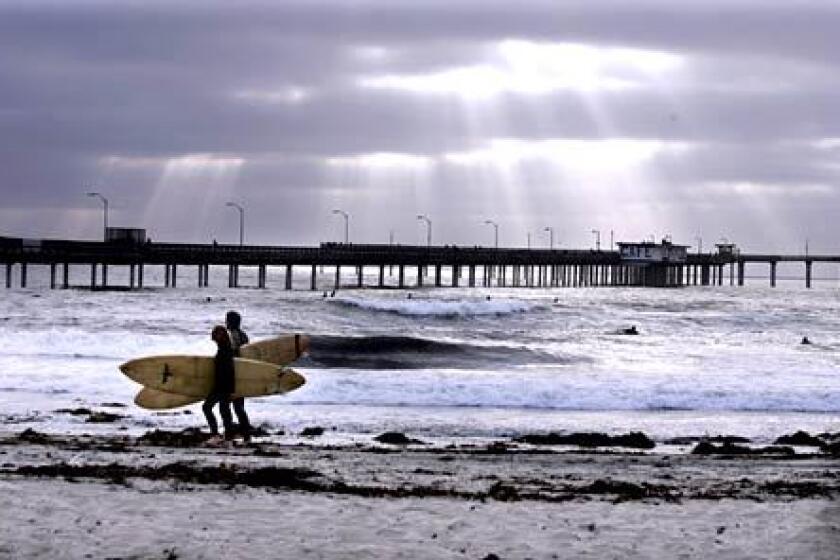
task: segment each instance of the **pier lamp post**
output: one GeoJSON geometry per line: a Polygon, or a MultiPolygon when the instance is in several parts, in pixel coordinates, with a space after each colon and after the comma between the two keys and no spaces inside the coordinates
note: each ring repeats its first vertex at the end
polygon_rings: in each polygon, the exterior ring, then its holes
{"type": "Polygon", "coordinates": [[[349,214],[342,210],[338,209],[334,209],[332,212],[333,214],[340,215],[344,218],[344,243],[347,244],[349,243],[349,214]]]}
{"type": "Polygon", "coordinates": [[[498,250],[498,235],[499,227],[498,223],[497,223],[492,220],[485,220],[484,224],[488,225],[492,225],[494,228],[494,248],[498,250]]]}
{"type": "Polygon", "coordinates": [[[697,253],[700,254],[702,253],[702,237],[698,236],[694,238],[698,243],[698,248],[697,253]]]}
{"type": "Polygon", "coordinates": [[[88,192],[85,194],[89,197],[94,197],[98,198],[102,201],[104,214],[103,241],[107,241],[108,217],[108,199],[101,194],[97,192],[88,192]]]}
{"type": "Polygon", "coordinates": [[[527,247],[530,251],[531,247],[531,233],[529,230],[527,233],[527,247]]]}
{"type": "Polygon", "coordinates": [[[239,244],[241,247],[244,243],[244,208],[240,205],[236,203],[232,202],[226,202],[226,206],[235,208],[239,213],[239,231],[239,244]]]}
{"type": "Polygon", "coordinates": [[[417,215],[417,219],[425,222],[427,226],[427,248],[431,246],[432,234],[432,222],[427,216],[423,215],[417,215]]]}
{"type": "Polygon", "coordinates": [[[595,236],[595,241],[596,251],[600,251],[600,230],[596,229],[592,229],[591,231],[595,236]]]}
{"type": "Polygon", "coordinates": [[[550,226],[544,227],[544,231],[548,231],[550,235],[550,242],[549,247],[552,251],[553,250],[554,242],[554,228],[550,226]]]}

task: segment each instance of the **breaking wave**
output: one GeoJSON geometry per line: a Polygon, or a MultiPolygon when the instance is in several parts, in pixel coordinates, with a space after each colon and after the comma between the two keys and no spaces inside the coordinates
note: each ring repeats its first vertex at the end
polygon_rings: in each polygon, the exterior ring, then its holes
{"type": "Polygon", "coordinates": [[[339,297],[329,300],[335,304],[371,311],[395,313],[400,315],[453,318],[460,317],[504,315],[527,312],[541,307],[540,305],[514,299],[462,299],[452,300],[409,298],[403,300],[387,299],[367,299],[355,297],[339,297]]]}
{"type": "Polygon", "coordinates": [[[561,364],[588,361],[581,357],[559,356],[522,346],[478,345],[460,342],[444,342],[405,336],[370,336],[362,337],[312,336],[310,355],[298,364],[303,366],[316,367],[372,369],[430,369],[445,368],[478,369],[491,365],[505,364],[511,366],[534,364],[561,364]]]}

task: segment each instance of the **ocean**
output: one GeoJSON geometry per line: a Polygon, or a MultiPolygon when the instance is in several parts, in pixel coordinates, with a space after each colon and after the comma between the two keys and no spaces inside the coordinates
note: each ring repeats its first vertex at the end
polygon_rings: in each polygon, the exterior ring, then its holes
{"type": "MultiPolygon", "coordinates": [[[[550,431],[643,431],[658,441],[679,436],[738,434],[762,443],[799,429],[815,432],[840,430],[840,284],[831,280],[806,291],[801,281],[782,282],[775,289],[757,281],[745,287],[689,287],[677,289],[607,288],[508,288],[340,289],[331,297],[333,272],[325,269],[317,291],[307,291],[308,275],[301,269],[294,291],[283,291],[281,273],[272,270],[268,289],[226,288],[227,269],[212,269],[210,288],[196,288],[194,273],[182,271],[178,288],[148,288],[138,291],[49,290],[47,272],[31,266],[29,287],[0,291],[0,416],[7,431],[35,430],[48,433],[141,433],[152,428],[171,429],[205,425],[198,405],[162,414],[140,409],[131,402],[139,387],[120,373],[118,364],[136,357],[159,354],[214,354],[209,332],[231,308],[240,311],[251,340],[297,331],[312,336],[311,354],[294,365],[307,379],[307,385],[291,394],[247,401],[252,422],[294,436],[307,426],[325,427],[324,442],[363,441],[384,431],[399,431],[436,442],[481,440],[550,431]],[[92,424],[63,410],[81,407],[114,412],[124,417],[113,423],[92,424]],[[639,335],[619,334],[633,324],[639,335]],[[806,335],[814,344],[799,344],[806,335]]],[[[161,286],[160,271],[147,267],[146,286],[161,286]]],[[[123,271],[113,269],[109,281],[124,284],[123,271]]],[[[71,283],[84,284],[84,268],[79,266],[71,283]]],[[[243,269],[242,284],[257,285],[243,269]]]]}

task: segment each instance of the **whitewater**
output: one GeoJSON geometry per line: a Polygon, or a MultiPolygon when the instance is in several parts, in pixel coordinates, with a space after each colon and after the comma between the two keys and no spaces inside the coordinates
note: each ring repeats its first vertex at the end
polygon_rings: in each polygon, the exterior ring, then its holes
{"type": "MultiPolygon", "coordinates": [[[[612,432],[642,430],[656,438],[736,432],[762,442],[795,430],[837,431],[840,424],[840,287],[836,282],[819,283],[811,291],[792,281],[773,288],[762,285],[667,289],[619,288],[461,288],[397,290],[341,289],[334,293],[279,289],[226,288],[219,270],[208,287],[149,288],[137,291],[50,290],[36,269],[29,288],[3,290],[0,309],[0,417],[8,429],[74,433],[112,431],[138,433],[153,427],[204,426],[198,406],[163,414],[139,409],[131,403],[139,387],[119,373],[118,365],[127,359],[156,354],[213,354],[210,330],[233,308],[244,316],[244,327],[253,340],[295,331],[312,336],[311,354],[294,365],[309,381],[302,389],[285,396],[249,400],[248,407],[254,422],[296,433],[308,426],[323,426],[332,440],[351,439],[391,429],[443,440],[493,437],[535,432],[594,430],[612,432]],[[112,410],[124,417],[114,424],[96,425],[60,411],[78,407],[112,410]],[[620,334],[634,324],[638,336],[620,334]],[[814,344],[799,344],[806,335],[814,344]]],[[[330,270],[320,280],[328,286],[330,270]]]]}

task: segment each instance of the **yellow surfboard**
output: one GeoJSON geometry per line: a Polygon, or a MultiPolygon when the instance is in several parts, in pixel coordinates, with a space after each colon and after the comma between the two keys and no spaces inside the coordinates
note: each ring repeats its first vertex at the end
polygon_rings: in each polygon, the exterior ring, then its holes
{"type": "MultiPolygon", "coordinates": [[[[197,356],[171,355],[146,357],[128,361],[120,366],[120,370],[131,379],[149,388],[170,393],[202,399],[210,393],[213,387],[215,369],[213,357],[197,356]]],[[[305,383],[303,376],[291,369],[249,359],[235,358],[235,390],[234,397],[254,397],[285,393],[296,389],[305,383]]]]}
{"type": "Polygon", "coordinates": [[[134,403],[138,406],[150,410],[167,410],[190,405],[202,401],[203,397],[197,397],[172,393],[144,387],[137,394],[134,399],[134,403]]]}
{"type": "MultiPolygon", "coordinates": [[[[296,360],[309,350],[310,336],[299,334],[294,334],[275,337],[244,345],[240,349],[241,357],[262,361],[277,365],[286,365],[296,360]]],[[[135,404],[143,408],[154,410],[166,410],[190,405],[203,400],[203,397],[196,397],[157,390],[145,387],[139,391],[134,400],[135,404]]]]}
{"type": "Polygon", "coordinates": [[[280,336],[243,345],[240,349],[239,357],[266,362],[277,365],[286,365],[294,361],[309,350],[310,338],[305,335],[296,334],[280,336]]]}

